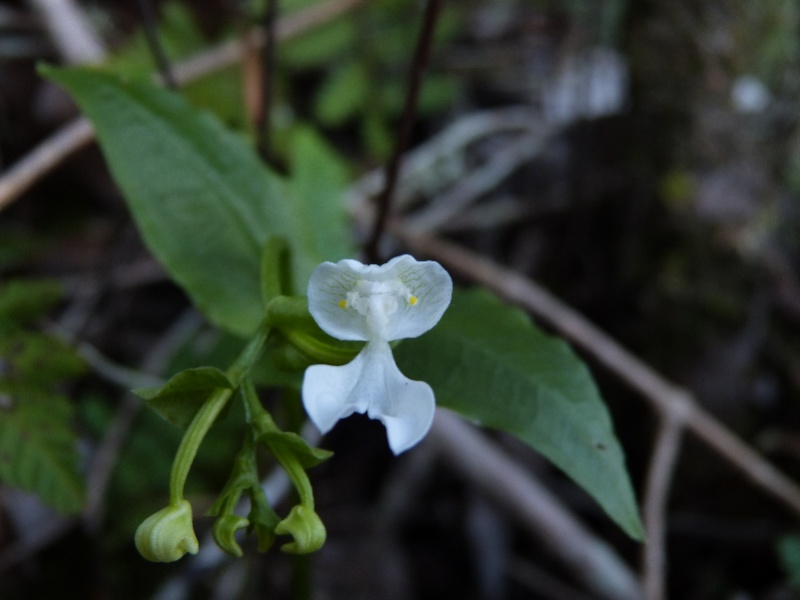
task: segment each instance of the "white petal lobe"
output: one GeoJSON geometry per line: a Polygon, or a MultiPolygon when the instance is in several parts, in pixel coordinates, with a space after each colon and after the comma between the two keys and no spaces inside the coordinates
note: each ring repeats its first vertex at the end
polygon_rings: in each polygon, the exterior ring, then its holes
{"type": "Polygon", "coordinates": [[[429,385],[423,382],[410,380],[401,373],[395,363],[389,345],[383,342],[369,343],[351,363],[341,366],[316,365],[308,368],[304,377],[302,394],[305,407],[312,421],[324,433],[330,430],[338,419],[348,416],[354,412],[365,413],[371,418],[380,420],[386,426],[390,447],[396,455],[418,443],[427,433],[431,426],[435,410],[434,394],[429,385]]]}
{"type": "Polygon", "coordinates": [[[325,333],[342,340],[382,340],[389,341],[418,336],[432,328],[439,320],[449,304],[452,296],[452,281],[445,269],[433,261],[417,261],[408,254],[394,258],[384,265],[365,265],[349,259],[334,263],[328,262],[320,264],[312,275],[308,285],[309,311],[325,333]]]}

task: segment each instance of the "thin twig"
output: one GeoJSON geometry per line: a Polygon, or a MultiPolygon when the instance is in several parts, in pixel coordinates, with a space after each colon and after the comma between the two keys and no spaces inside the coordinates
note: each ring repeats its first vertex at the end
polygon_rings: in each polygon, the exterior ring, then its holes
{"type": "Polygon", "coordinates": [[[167,87],[173,89],[177,88],[177,82],[174,76],[169,58],[162,43],[158,30],[157,19],[149,0],[138,0],[139,11],[142,18],[143,29],[151,53],[156,61],[157,67],[163,82],[167,87]]]}
{"type": "Polygon", "coordinates": [[[671,415],[663,415],[656,439],[648,473],[643,500],[643,511],[647,540],[643,547],[643,556],[642,575],[645,600],[663,600],[667,597],[666,590],[666,517],[670,486],[681,445],[684,421],[671,415]]]}
{"type": "Polygon", "coordinates": [[[487,162],[466,175],[447,192],[442,194],[432,203],[407,220],[416,229],[433,231],[450,221],[491,190],[496,189],[499,184],[523,165],[531,161],[542,149],[550,137],[540,135],[522,134],[519,138],[512,141],[492,156],[487,162]]]}
{"type": "Polygon", "coordinates": [[[405,228],[400,223],[392,226],[392,231],[416,252],[436,258],[455,272],[475,282],[483,284],[511,302],[524,307],[552,326],[650,401],[662,415],[669,415],[685,420],[687,428],[726,459],[749,479],[795,512],[800,515],[800,487],[763,458],[701,407],[688,392],[674,385],[637,358],[579,314],[565,305],[545,290],[520,274],[499,265],[482,256],[443,240],[405,228]]]}
{"type": "Polygon", "coordinates": [[[31,4],[39,12],[62,59],[66,64],[85,64],[102,62],[106,56],[106,50],[102,41],[95,31],[82,9],[80,4],[72,0],[31,0],[31,4]]]}
{"type": "MultiPolygon", "coordinates": [[[[94,138],[94,131],[88,120],[82,117],[69,123],[36,147],[4,173],[0,181],[0,212],[17,199],[36,182],[56,168],[71,155],[88,145],[94,138]]],[[[264,43],[263,33],[257,30],[250,33],[245,41],[240,39],[224,43],[176,65],[173,74],[180,85],[233,65],[241,60],[248,48],[259,47],[264,43]]],[[[329,0],[297,13],[278,20],[276,37],[281,41],[292,39],[345,13],[364,3],[367,0],[329,0]]]]}
{"type": "Polygon", "coordinates": [[[464,421],[448,411],[438,410],[430,436],[451,465],[486,492],[523,526],[547,542],[547,549],[560,559],[587,588],[602,598],[636,600],[641,599],[641,590],[632,571],[606,543],[596,537],[568,512],[556,498],[524,469],[510,459],[491,442],[464,421]]]}
{"type": "MultiPolygon", "coordinates": [[[[415,197],[429,195],[433,186],[437,191],[453,185],[463,177],[466,169],[462,157],[470,145],[490,136],[513,132],[528,132],[532,135],[538,135],[544,127],[534,110],[524,106],[511,106],[497,109],[479,111],[462,116],[433,137],[408,152],[404,158],[402,176],[398,179],[393,200],[394,210],[399,213],[408,207],[415,197]]],[[[385,184],[385,169],[374,169],[360,178],[348,191],[348,203],[350,211],[358,214],[360,225],[372,224],[374,220],[374,206],[363,199],[378,195],[385,184]]]]}
{"type": "Polygon", "coordinates": [[[273,101],[276,59],[276,36],[275,25],[278,9],[278,0],[268,0],[263,20],[263,26],[265,41],[262,50],[261,78],[262,88],[260,109],[258,117],[257,128],[259,135],[258,151],[265,163],[270,164],[272,160],[271,139],[272,117],[271,119],[273,101]]]}
{"type": "Polygon", "coordinates": [[[87,146],[94,140],[94,130],[87,118],[79,117],[61,128],[8,169],[0,180],[0,212],[9,205],[41,178],[56,168],[68,157],[87,146]]]}
{"type": "Polygon", "coordinates": [[[419,95],[422,85],[423,78],[429,59],[434,37],[435,30],[444,0],[428,0],[423,18],[423,22],[409,74],[406,98],[399,131],[396,137],[392,155],[388,164],[384,188],[377,200],[377,213],[372,232],[365,249],[366,255],[371,262],[379,262],[380,254],[379,245],[387,224],[402,157],[408,146],[416,118],[419,95]]]}

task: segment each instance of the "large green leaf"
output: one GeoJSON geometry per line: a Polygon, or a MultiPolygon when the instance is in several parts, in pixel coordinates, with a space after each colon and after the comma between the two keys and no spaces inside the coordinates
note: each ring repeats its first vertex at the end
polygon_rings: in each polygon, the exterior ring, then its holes
{"type": "MultiPolygon", "coordinates": [[[[355,255],[356,251],[347,227],[347,217],[343,201],[345,189],[350,181],[345,164],[318,134],[309,128],[301,127],[294,132],[291,139],[290,158],[292,166],[291,178],[288,182],[296,206],[301,236],[309,254],[320,259],[335,261],[355,255]]],[[[303,281],[299,293],[305,294],[305,281],[303,281]]]]}
{"type": "Polygon", "coordinates": [[[429,382],[434,389],[438,404],[451,409],[478,423],[512,433],[543,454],[586,490],[631,537],[642,540],[643,531],[635,499],[625,466],[623,453],[614,433],[609,415],[588,370],[563,341],[549,337],[537,329],[521,311],[508,307],[484,290],[456,294],[450,307],[439,324],[430,332],[420,338],[404,341],[395,352],[399,366],[407,376],[429,382]]]}
{"type": "MultiPolygon", "coordinates": [[[[242,336],[252,333],[262,317],[259,283],[261,250],[268,236],[283,236],[293,249],[295,279],[302,287],[314,266],[322,260],[342,258],[318,254],[328,250],[304,224],[304,215],[314,209],[308,207],[305,198],[293,197],[293,187],[264,167],[248,143],[224,127],[216,118],[193,108],[178,95],[143,82],[125,82],[96,70],[43,68],[43,73],[69,90],[94,125],[107,162],[130,207],[146,243],[176,281],[184,287],[196,305],[220,326],[242,336]]],[[[342,203],[342,189],[326,189],[329,203],[342,203]]],[[[328,230],[346,227],[343,218],[327,222],[328,230]]]]}

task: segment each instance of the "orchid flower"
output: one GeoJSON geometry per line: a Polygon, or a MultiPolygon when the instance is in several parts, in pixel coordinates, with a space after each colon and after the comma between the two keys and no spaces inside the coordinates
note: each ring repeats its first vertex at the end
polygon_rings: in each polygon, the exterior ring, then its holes
{"type": "Polygon", "coordinates": [[[383,265],[366,265],[351,259],[319,264],[310,278],[308,289],[309,311],[322,330],[337,339],[368,342],[355,359],[343,366],[313,365],[305,371],[302,389],[303,403],[310,418],[322,433],[327,433],[338,420],[357,412],[381,421],[386,428],[390,447],[396,455],[417,444],[430,429],[435,411],[434,393],[427,383],[408,379],[401,373],[394,360],[389,341],[417,337],[430,329],[437,323],[448,306],[452,295],[452,280],[443,267],[434,261],[418,261],[407,254],[395,258],[383,265]]]}

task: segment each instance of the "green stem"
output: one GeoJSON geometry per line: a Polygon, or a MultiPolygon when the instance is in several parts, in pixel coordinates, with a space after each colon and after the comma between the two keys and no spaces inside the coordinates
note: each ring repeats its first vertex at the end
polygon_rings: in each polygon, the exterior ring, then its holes
{"type": "MultiPolygon", "coordinates": [[[[270,451],[286,472],[297,491],[301,504],[311,510],[314,509],[313,491],[307,473],[293,453],[280,444],[273,444],[266,441],[270,451]]],[[[245,380],[242,385],[246,408],[247,419],[256,430],[257,436],[267,433],[277,433],[281,432],[270,415],[261,404],[258,398],[251,380],[245,380]]]]}
{"type": "Polygon", "coordinates": [[[184,487],[187,476],[202,441],[210,428],[236,389],[241,385],[242,381],[259,356],[262,350],[270,331],[269,327],[261,326],[256,334],[247,345],[227,372],[233,384],[232,389],[216,389],[203,404],[190,423],[186,431],[176,454],[173,464],[170,479],[170,503],[174,505],[181,502],[184,496],[184,487]]]}

